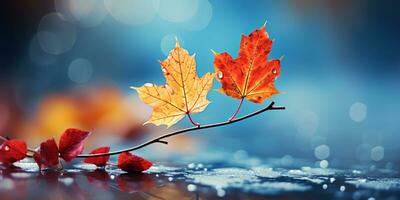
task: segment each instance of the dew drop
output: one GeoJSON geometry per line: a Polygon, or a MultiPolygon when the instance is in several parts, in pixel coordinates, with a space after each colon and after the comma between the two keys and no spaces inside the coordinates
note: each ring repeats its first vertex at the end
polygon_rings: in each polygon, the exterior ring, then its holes
{"type": "Polygon", "coordinates": [[[327,184],[323,184],[322,187],[325,191],[328,187],[328,185],[327,184]]]}
{"type": "Polygon", "coordinates": [[[336,180],[334,177],[331,177],[330,180],[331,184],[332,183],[336,180]]]}
{"type": "Polygon", "coordinates": [[[189,184],[188,186],[187,184],[187,190],[191,192],[196,191],[197,187],[197,186],[193,184],[189,184]]]}
{"type": "Polygon", "coordinates": [[[145,83],[144,86],[148,87],[152,87],[154,85],[151,83],[145,83]]]}
{"type": "Polygon", "coordinates": [[[5,151],[9,151],[9,146],[6,145],[5,147],[5,151]]]}
{"type": "Polygon", "coordinates": [[[223,78],[223,74],[220,70],[217,74],[217,76],[220,80],[221,79],[223,78]]]}
{"type": "Polygon", "coordinates": [[[191,169],[195,167],[195,164],[194,163],[190,163],[189,165],[188,163],[188,168],[190,168],[191,169]]]}
{"type": "Polygon", "coordinates": [[[173,177],[169,177],[168,180],[169,181],[171,181],[169,182],[173,181],[173,177]]]}
{"type": "Polygon", "coordinates": [[[273,74],[277,74],[277,70],[275,69],[273,69],[272,72],[273,74]]]}
{"type": "Polygon", "coordinates": [[[220,197],[224,197],[226,193],[225,190],[224,190],[220,188],[218,188],[217,191],[217,196],[220,197]]]}
{"type": "Polygon", "coordinates": [[[341,187],[340,185],[340,191],[343,192],[344,192],[346,188],[344,188],[346,187],[342,185],[341,187]]]}
{"type": "Polygon", "coordinates": [[[167,69],[164,67],[162,67],[162,72],[168,75],[169,74],[167,69]]]}

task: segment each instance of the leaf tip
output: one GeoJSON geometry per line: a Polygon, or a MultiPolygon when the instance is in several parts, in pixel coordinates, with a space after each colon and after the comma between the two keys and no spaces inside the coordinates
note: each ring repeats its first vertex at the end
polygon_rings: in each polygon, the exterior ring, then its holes
{"type": "Polygon", "coordinates": [[[216,55],[220,54],[212,49],[210,49],[214,56],[218,56],[216,55]]]}
{"type": "Polygon", "coordinates": [[[177,36],[175,36],[175,48],[179,48],[180,46],[180,44],[177,36]]]}
{"type": "Polygon", "coordinates": [[[268,20],[266,19],[261,28],[265,28],[267,23],[268,23],[268,20]]]}
{"type": "Polygon", "coordinates": [[[138,89],[138,88],[134,86],[130,86],[129,88],[137,91],[138,89]]]}

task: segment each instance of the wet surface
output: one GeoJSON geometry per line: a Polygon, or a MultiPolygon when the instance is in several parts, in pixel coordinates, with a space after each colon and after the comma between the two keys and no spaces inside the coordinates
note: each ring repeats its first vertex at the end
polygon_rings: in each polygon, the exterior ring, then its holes
{"type": "Polygon", "coordinates": [[[135,174],[127,174],[111,165],[101,170],[92,165],[84,164],[75,164],[62,171],[45,171],[39,173],[36,165],[27,160],[16,164],[14,168],[2,168],[0,178],[0,191],[1,199],[122,199],[126,198],[143,199],[263,199],[267,197],[271,199],[352,199],[357,200],[365,199],[369,200],[380,199],[397,200],[400,195],[400,178],[397,171],[392,169],[350,169],[346,170],[329,168],[299,167],[282,167],[270,162],[270,164],[243,165],[232,163],[193,163],[173,165],[165,163],[158,163],[145,173],[135,174]]]}

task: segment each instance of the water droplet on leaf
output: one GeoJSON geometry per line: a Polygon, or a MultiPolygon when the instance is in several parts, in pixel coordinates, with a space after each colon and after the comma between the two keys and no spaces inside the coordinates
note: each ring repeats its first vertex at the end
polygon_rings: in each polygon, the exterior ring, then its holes
{"type": "Polygon", "coordinates": [[[217,76],[220,80],[221,79],[223,78],[223,74],[220,70],[217,74],[217,76]]]}

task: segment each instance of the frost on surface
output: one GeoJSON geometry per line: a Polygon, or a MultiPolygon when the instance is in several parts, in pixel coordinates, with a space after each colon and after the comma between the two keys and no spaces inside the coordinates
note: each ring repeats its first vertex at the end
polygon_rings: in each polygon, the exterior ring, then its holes
{"type": "Polygon", "coordinates": [[[358,188],[363,188],[379,190],[400,190],[400,178],[383,178],[375,180],[369,180],[362,178],[356,178],[358,179],[347,180],[346,183],[354,185],[358,188]]]}

